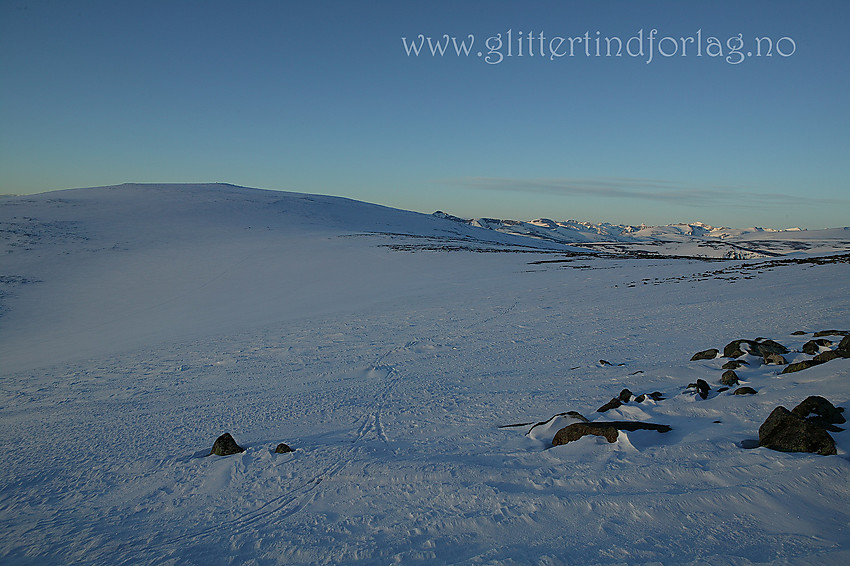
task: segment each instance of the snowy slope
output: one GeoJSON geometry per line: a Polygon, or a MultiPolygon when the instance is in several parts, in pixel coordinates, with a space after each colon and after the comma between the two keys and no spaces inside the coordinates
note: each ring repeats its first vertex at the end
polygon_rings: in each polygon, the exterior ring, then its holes
{"type": "Polygon", "coordinates": [[[520,237],[342,199],[214,186],[132,186],[60,192],[2,200],[4,311],[0,319],[0,451],[0,563],[10,564],[846,564],[850,558],[850,432],[833,432],[839,454],[823,456],[743,448],[777,404],[791,408],[809,395],[822,395],[838,406],[850,407],[850,360],[839,359],[789,375],[748,355],[739,379],[759,392],[749,397],[718,391],[723,358],[691,362],[692,353],[740,338],[769,337],[790,347],[789,363],[812,357],[799,351],[815,330],[850,328],[847,262],[773,263],[576,255],[569,249],[533,251],[520,237]],[[532,424],[574,410],[593,420],[639,420],[671,425],[672,432],[622,432],[615,443],[594,436],[552,449],[549,436],[566,418],[532,429],[532,424]],[[603,414],[595,411],[626,387],[636,394],[660,391],[666,399],[629,403],[603,414]],[[228,457],[204,457],[222,432],[230,432],[247,451],[228,457]],[[713,386],[705,401],[686,386],[700,377],[713,386]],[[279,441],[296,449],[290,454],[272,453],[279,441]]]}

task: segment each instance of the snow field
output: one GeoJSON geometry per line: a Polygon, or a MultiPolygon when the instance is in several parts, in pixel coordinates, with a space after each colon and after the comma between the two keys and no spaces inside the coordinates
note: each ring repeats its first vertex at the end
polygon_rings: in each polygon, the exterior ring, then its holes
{"type": "MultiPolygon", "coordinates": [[[[850,556],[848,524],[850,432],[833,433],[840,454],[827,457],[741,448],[777,404],[791,408],[809,395],[822,395],[838,406],[850,407],[850,360],[837,360],[796,373],[779,375],[780,367],[753,365],[735,371],[758,395],[740,397],[714,391],[703,401],[685,387],[701,377],[717,390],[723,359],[688,362],[693,352],[763,335],[796,350],[810,337],[790,333],[848,327],[847,265],[787,265],[733,281],[701,274],[720,265],[684,260],[584,259],[565,264],[530,264],[554,256],[541,253],[399,252],[382,246],[400,237],[308,229],[284,214],[289,231],[245,235],[223,222],[199,236],[196,223],[152,244],[136,223],[123,227],[126,251],[108,251],[111,233],[94,212],[84,226],[94,253],[65,240],[6,255],[6,268],[44,281],[16,289],[0,322],[0,421],[4,433],[0,442],[0,561],[9,564],[769,564],[844,564],[850,556]],[[551,449],[543,432],[501,425],[542,421],[571,409],[593,420],[644,420],[673,426],[672,432],[623,432],[614,444],[593,436],[551,449]],[[594,411],[626,386],[636,394],[661,391],[667,399],[627,404],[601,415],[594,411]],[[230,457],[203,457],[222,432],[230,432],[247,451],[230,457]],[[273,454],[278,442],[287,442],[296,452],[273,454]]],[[[788,362],[808,357],[794,352],[788,362]]]]}

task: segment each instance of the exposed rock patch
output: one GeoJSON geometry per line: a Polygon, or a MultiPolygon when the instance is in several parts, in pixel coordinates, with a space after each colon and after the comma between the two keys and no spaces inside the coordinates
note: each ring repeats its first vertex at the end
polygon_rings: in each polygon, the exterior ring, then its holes
{"type": "Polygon", "coordinates": [[[616,441],[620,430],[630,431],[643,430],[655,430],[661,433],[671,431],[671,426],[633,421],[612,421],[606,422],[574,423],[558,431],[553,438],[552,445],[557,446],[569,443],[587,435],[603,436],[610,444],[616,441]]]}

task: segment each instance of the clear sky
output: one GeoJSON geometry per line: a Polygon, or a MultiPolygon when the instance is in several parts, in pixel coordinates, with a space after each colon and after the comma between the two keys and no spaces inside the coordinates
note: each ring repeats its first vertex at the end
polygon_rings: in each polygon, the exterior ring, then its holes
{"type": "Polygon", "coordinates": [[[429,213],[439,209],[462,216],[569,219],[652,224],[700,220],[714,225],[823,228],[850,224],[850,1],[830,1],[479,1],[132,1],[0,0],[0,193],[22,193],[129,182],[227,182],[246,186],[339,195],[429,213]],[[445,46],[444,34],[457,39],[460,56],[451,40],[445,55],[432,55],[426,40],[418,56],[407,48],[420,42],[419,33],[445,46]]]}

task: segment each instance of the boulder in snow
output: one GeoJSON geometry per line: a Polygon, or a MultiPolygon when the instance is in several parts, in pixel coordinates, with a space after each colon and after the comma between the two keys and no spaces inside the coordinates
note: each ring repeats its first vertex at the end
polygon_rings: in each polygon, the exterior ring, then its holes
{"type": "Polygon", "coordinates": [[[737,385],[739,381],[738,377],[734,370],[726,370],[722,375],[720,381],[722,385],[730,386],[737,385]]]}
{"type": "Polygon", "coordinates": [[[794,414],[783,406],[777,406],[759,428],[759,445],[774,450],[788,452],[806,452],[824,455],[833,455],[837,454],[834,441],[825,429],[810,422],[794,414]]]}
{"type": "Polygon", "coordinates": [[[284,443],[279,443],[275,449],[275,453],[281,454],[286,453],[293,452],[293,449],[286,444],[284,443]]]}
{"type": "Polygon", "coordinates": [[[240,447],[229,433],[225,433],[216,439],[209,455],[214,455],[223,456],[240,453],[245,451],[244,448],[240,447]]]}

